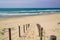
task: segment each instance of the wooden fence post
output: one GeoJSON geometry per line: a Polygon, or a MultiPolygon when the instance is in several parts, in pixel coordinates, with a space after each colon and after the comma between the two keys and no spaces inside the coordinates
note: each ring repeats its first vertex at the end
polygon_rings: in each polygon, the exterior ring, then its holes
{"type": "Polygon", "coordinates": [[[13,40],[11,38],[11,28],[7,29],[9,30],[9,40],[13,40]]]}
{"type": "Polygon", "coordinates": [[[42,40],[43,36],[43,28],[41,28],[41,35],[40,40],[42,40]]]}
{"type": "Polygon", "coordinates": [[[26,30],[29,28],[30,24],[26,24],[26,30]]]}
{"type": "Polygon", "coordinates": [[[25,34],[25,25],[23,25],[23,30],[25,34]]]}
{"type": "Polygon", "coordinates": [[[41,27],[38,23],[37,25],[39,33],[39,38],[41,35],[40,36],[41,31],[41,27]]]}
{"type": "Polygon", "coordinates": [[[27,31],[28,24],[26,24],[26,29],[27,31]]]}
{"type": "Polygon", "coordinates": [[[58,38],[54,35],[51,35],[50,38],[50,40],[56,40],[58,38]]]}
{"type": "Polygon", "coordinates": [[[42,40],[43,34],[43,29],[38,23],[37,25],[39,33],[40,40],[42,40]]]}
{"type": "Polygon", "coordinates": [[[30,25],[31,24],[28,24],[28,29],[30,25]]]}
{"type": "Polygon", "coordinates": [[[21,37],[21,35],[20,26],[18,26],[19,32],[19,37],[21,37]]]}

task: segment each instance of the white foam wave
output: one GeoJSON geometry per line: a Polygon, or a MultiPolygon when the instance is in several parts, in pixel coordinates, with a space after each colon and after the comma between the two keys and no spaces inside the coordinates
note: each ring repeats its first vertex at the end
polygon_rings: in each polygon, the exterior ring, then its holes
{"type": "Polygon", "coordinates": [[[60,10],[31,10],[31,11],[12,11],[12,12],[8,12],[6,13],[6,12],[3,12],[2,13],[0,12],[0,16],[19,16],[19,15],[36,15],[36,14],[49,14],[49,13],[52,14],[52,13],[60,12],[60,10]],[[29,13],[29,12],[36,12],[36,13],[29,13]],[[19,12],[25,12],[25,13],[19,13],[19,12]],[[27,12],[27,13],[26,13],[27,12]]]}
{"type": "Polygon", "coordinates": [[[12,13],[7,14],[9,13],[0,13],[0,15],[5,16],[14,16],[25,15],[36,15],[38,13],[14,13],[16,14],[12,13]]]}

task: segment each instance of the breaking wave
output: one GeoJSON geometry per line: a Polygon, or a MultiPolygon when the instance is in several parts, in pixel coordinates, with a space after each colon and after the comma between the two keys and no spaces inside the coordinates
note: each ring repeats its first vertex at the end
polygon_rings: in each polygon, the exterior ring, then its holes
{"type": "Polygon", "coordinates": [[[7,11],[9,10],[1,11],[0,9],[0,17],[7,17],[18,16],[22,16],[29,15],[33,15],[46,14],[51,14],[60,13],[60,10],[17,10],[19,11],[13,10],[14,11],[11,10],[7,11]]]}

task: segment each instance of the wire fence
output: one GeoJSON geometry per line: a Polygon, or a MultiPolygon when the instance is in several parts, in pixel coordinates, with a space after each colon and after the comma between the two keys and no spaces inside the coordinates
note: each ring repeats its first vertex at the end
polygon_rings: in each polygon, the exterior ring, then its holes
{"type": "MultiPolygon", "coordinates": [[[[20,36],[22,39],[23,40],[25,40],[25,35],[22,35],[21,30],[22,29],[24,34],[25,32],[26,34],[26,32],[30,26],[30,24],[26,24],[25,26],[24,24],[22,28],[21,29],[20,24],[18,27],[6,28],[0,29],[0,40],[19,40],[20,36]]],[[[38,29],[39,33],[38,32],[40,39],[38,40],[43,40],[43,35],[44,37],[43,33],[43,29],[38,23],[37,25],[38,29]]]]}
{"type": "Polygon", "coordinates": [[[17,40],[19,37],[19,32],[18,27],[13,27],[15,28],[6,28],[0,29],[0,40],[17,40]]]}
{"type": "MultiPolygon", "coordinates": [[[[6,28],[0,29],[0,40],[18,40],[19,37],[22,37],[21,32],[21,27],[19,25],[18,27],[6,28]]],[[[27,24],[23,26],[23,32],[24,34],[26,29],[27,31],[27,27],[28,28],[30,24],[27,24]]]]}

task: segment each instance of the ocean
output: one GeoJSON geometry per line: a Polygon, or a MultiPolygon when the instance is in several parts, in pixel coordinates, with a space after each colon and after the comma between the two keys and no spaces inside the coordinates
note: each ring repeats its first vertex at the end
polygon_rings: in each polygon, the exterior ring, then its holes
{"type": "Polygon", "coordinates": [[[60,13],[60,8],[0,8],[0,18],[12,17],[17,16],[25,16],[32,15],[36,15],[47,14],[51,14],[60,13]]]}

